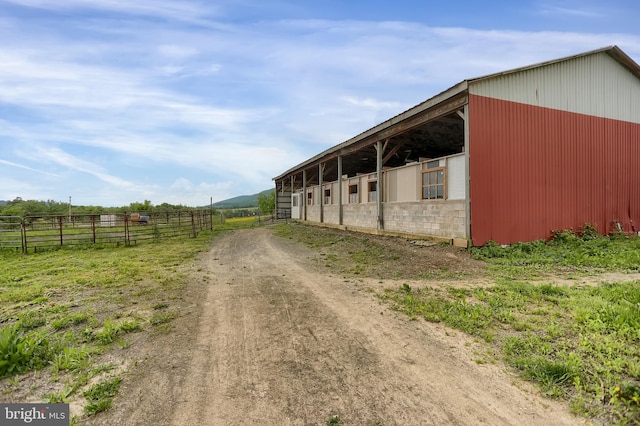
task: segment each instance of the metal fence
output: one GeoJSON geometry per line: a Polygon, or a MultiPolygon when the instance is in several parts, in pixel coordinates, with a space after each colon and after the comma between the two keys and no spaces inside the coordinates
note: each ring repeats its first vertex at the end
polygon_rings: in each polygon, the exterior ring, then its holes
{"type": "Polygon", "coordinates": [[[0,249],[12,248],[21,249],[23,240],[21,229],[22,229],[22,218],[14,216],[0,216],[0,249]]]}
{"type": "Polygon", "coordinates": [[[291,208],[279,208],[273,213],[274,219],[291,219],[291,208]]]}
{"type": "Polygon", "coordinates": [[[196,237],[200,231],[212,229],[212,211],[208,209],[157,212],[102,214],[46,215],[29,215],[24,217],[8,216],[0,216],[0,249],[14,249],[26,252],[68,246],[110,244],[123,245],[130,245],[149,240],[171,237],[196,237]]]}

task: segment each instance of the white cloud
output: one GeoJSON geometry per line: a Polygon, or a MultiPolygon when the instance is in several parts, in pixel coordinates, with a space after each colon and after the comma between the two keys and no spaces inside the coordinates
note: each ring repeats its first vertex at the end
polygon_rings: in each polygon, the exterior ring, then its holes
{"type": "Polygon", "coordinates": [[[157,50],[160,55],[173,59],[183,60],[187,58],[192,57],[198,54],[198,50],[192,47],[188,46],[184,46],[172,44],[165,44],[157,47],[157,50]]]}
{"type": "Polygon", "coordinates": [[[0,23],[0,104],[4,112],[0,125],[0,156],[7,162],[67,179],[66,172],[86,176],[111,205],[116,200],[147,199],[180,203],[180,199],[200,200],[207,195],[249,193],[270,187],[272,177],[325,149],[339,143],[466,79],[617,43],[634,58],[640,56],[640,37],[632,34],[607,34],[476,30],[427,26],[417,23],[308,20],[232,22],[218,23],[209,17],[222,15],[224,11],[201,2],[153,1],[83,1],[10,0],[15,4],[39,9],[70,12],[80,9],[90,14],[97,10],[117,12],[117,25],[106,15],[97,15],[89,20],[68,21],[67,27],[58,27],[54,20],[29,22],[6,16],[0,23]],[[144,16],[167,18],[143,20],[144,16]]]}
{"type": "Polygon", "coordinates": [[[18,197],[22,197],[24,199],[45,200],[49,199],[49,194],[46,189],[43,188],[36,184],[26,181],[23,179],[17,179],[4,175],[0,175],[0,200],[13,200],[18,197]],[[29,194],[28,197],[24,195],[29,194]]]}
{"type": "Polygon", "coordinates": [[[607,15],[606,10],[600,7],[594,7],[589,5],[582,1],[578,2],[572,1],[561,1],[563,2],[548,3],[544,3],[539,6],[538,13],[542,15],[548,15],[562,17],[567,17],[602,18],[607,15]]]}
{"type": "Polygon", "coordinates": [[[9,166],[19,168],[30,171],[47,175],[55,177],[58,177],[58,175],[41,170],[30,167],[12,162],[0,159],[0,164],[8,165],[9,166]]]}
{"type": "Polygon", "coordinates": [[[340,99],[350,105],[365,108],[376,109],[374,110],[383,109],[389,109],[393,108],[397,109],[400,105],[396,102],[391,102],[381,101],[371,98],[359,98],[351,96],[345,96],[340,99]]]}
{"type": "Polygon", "coordinates": [[[43,147],[39,147],[36,152],[32,153],[33,157],[39,157],[45,162],[52,162],[70,170],[85,173],[93,176],[109,184],[122,189],[133,190],[139,190],[136,184],[123,179],[109,174],[99,165],[77,157],[61,150],[57,148],[47,149],[43,147]]]}
{"type": "Polygon", "coordinates": [[[138,0],[134,1],[124,0],[67,0],[63,1],[49,0],[3,0],[7,2],[22,6],[55,11],[68,11],[87,10],[110,11],[134,15],[153,16],[167,18],[173,20],[193,20],[216,14],[217,9],[214,5],[209,5],[205,8],[202,4],[196,2],[192,2],[165,0],[138,0]]]}

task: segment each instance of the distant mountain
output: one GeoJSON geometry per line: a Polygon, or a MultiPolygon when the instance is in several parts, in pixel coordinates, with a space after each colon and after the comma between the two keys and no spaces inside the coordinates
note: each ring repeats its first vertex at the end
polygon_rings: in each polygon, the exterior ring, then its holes
{"type": "Polygon", "coordinates": [[[5,200],[0,200],[0,206],[4,206],[8,204],[10,202],[5,200]]]}
{"type": "Polygon", "coordinates": [[[275,189],[268,189],[259,193],[251,195],[245,195],[239,196],[224,200],[212,204],[214,208],[224,209],[243,208],[258,208],[258,197],[261,193],[266,195],[275,189]]]}

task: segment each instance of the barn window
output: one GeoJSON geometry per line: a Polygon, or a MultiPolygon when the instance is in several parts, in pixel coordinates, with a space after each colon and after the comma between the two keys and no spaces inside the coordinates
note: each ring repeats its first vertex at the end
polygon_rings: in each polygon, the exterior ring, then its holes
{"type": "Polygon", "coordinates": [[[446,196],[445,191],[445,168],[440,168],[428,169],[422,172],[422,199],[445,199],[446,196]]]}
{"type": "Polygon", "coordinates": [[[352,184],[354,185],[349,185],[349,203],[359,203],[358,190],[358,184],[352,184]]]}
{"type": "Polygon", "coordinates": [[[294,196],[292,198],[292,206],[294,207],[298,207],[298,194],[294,194],[294,196]]]}
{"type": "Polygon", "coordinates": [[[313,191],[311,190],[310,189],[307,193],[307,205],[313,205],[313,191]]]}
{"type": "Polygon", "coordinates": [[[324,204],[326,205],[331,204],[331,189],[329,188],[325,188],[324,191],[324,204]]]}
{"type": "Polygon", "coordinates": [[[368,200],[369,202],[373,202],[377,201],[377,181],[369,181],[368,184],[368,200]]]}

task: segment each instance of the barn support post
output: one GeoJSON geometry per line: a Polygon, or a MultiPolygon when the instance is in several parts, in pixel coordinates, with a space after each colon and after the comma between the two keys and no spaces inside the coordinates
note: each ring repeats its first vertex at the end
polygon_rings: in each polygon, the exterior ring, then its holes
{"type": "Polygon", "coordinates": [[[378,140],[375,147],[376,149],[377,162],[376,166],[377,176],[376,188],[376,192],[377,222],[377,230],[384,230],[383,209],[382,201],[383,197],[382,191],[383,187],[382,163],[383,149],[382,141],[378,140]]]}
{"type": "Polygon", "coordinates": [[[302,170],[302,178],[303,198],[303,220],[306,221],[307,219],[307,185],[306,187],[307,181],[306,170],[302,170]]]}
{"type": "Polygon", "coordinates": [[[338,184],[338,196],[339,218],[339,225],[343,225],[343,205],[342,194],[343,190],[342,185],[342,156],[339,155],[337,158],[337,162],[338,184]]]}
{"type": "MultiPolygon", "coordinates": [[[[286,192],[285,182],[284,178],[281,182],[280,180],[280,194],[285,196],[286,192]]],[[[276,208],[278,205],[278,194],[277,185],[276,183],[275,202],[276,208]]],[[[284,216],[286,216],[286,213],[283,213],[284,216]]]]}
{"type": "MultiPolygon", "coordinates": [[[[274,203],[274,210],[277,218],[279,210],[278,193],[278,181],[275,181],[275,185],[274,192],[275,190],[274,203]]],[[[261,211],[260,210],[259,215],[263,212],[261,211]]]]}
{"type": "Polygon", "coordinates": [[[319,199],[320,211],[320,223],[324,223],[324,197],[323,178],[325,167],[325,163],[320,163],[318,167],[319,167],[319,186],[320,192],[319,196],[320,200],[319,199]]]}
{"type": "Polygon", "coordinates": [[[292,174],[290,180],[291,187],[290,204],[291,210],[290,208],[290,213],[288,219],[292,219],[293,213],[293,203],[295,180],[295,175],[292,174]]]}

